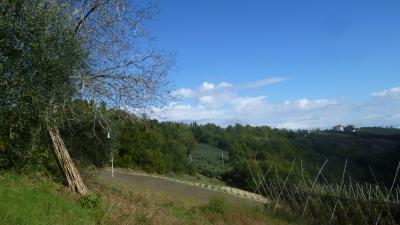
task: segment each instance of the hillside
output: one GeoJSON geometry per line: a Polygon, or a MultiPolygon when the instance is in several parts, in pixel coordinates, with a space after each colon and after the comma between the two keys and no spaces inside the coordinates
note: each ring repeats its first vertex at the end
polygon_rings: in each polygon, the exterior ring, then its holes
{"type": "Polygon", "coordinates": [[[339,181],[345,160],[347,158],[350,166],[348,171],[352,178],[360,182],[376,183],[375,178],[381,183],[390,184],[393,180],[397,164],[400,162],[400,135],[393,130],[380,128],[362,128],[359,133],[353,134],[324,132],[314,133],[307,136],[296,135],[291,141],[298,146],[304,145],[308,153],[308,157],[321,165],[324,160],[329,159],[325,175],[332,181],[339,181]],[[372,174],[371,169],[374,173],[375,179],[372,174]]]}
{"type": "MultiPolygon", "coordinates": [[[[86,180],[94,194],[90,197],[79,197],[70,193],[62,186],[41,175],[29,176],[1,172],[0,177],[0,223],[6,225],[37,225],[50,224],[54,225],[63,224],[127,224],[167,224],[237,224],[282,225],[293,224],[265,213],[262,206],[239,199],[232,201],[225,196],[217,194],[204,198],[193,198],[186,195],[174,194],[163,188],[162,182],[158,189],[147,188],[148,183],[136,181],[138,185],[117,184],[110,180],[103,177],[95,178],[98,173],[93,171],[86,175],[86,180]]],[[[192,191],[197,191],[195,186],[192,191]]]]}
{"type": "Polygon", "coordinates": [[[60,225],[81,224],[93,225],[102,220],[103,211],[99,208],[94,208],[82,207],[77,196],[67,192],[63,185],[54,182],[50,179],[42,175],[19,175],[12,173],[0,172],[0,224],[5,225],[49,225],[58,224],[60,225]]]}
{"type": "Polygon", "coordinates": [[[101,225],[149,224],[160,225],[226,225],[285,225],[290,224],[325,225],[400,225],[400,85],[399,41],[400,1],[329,1],[297,2],[275,1],[220,1],[42,0],[0,0],[0,225],[96,224],[101,225]]]}

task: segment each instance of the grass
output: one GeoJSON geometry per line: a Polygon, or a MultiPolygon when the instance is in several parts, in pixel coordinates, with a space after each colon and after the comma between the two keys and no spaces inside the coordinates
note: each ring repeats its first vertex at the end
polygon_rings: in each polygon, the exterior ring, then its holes
{"type": "Polygon", "coordinates": [[[5,225],[44,225],[49,224],[53,225],[62,224],[97,224],[98,215],[102,212],[98,209],[83,208],[76,199],[69,199],[68,196],[56,191],[62,189],[62,187],[46,179],[40,179],[40,180],[8,173],[2,173],[0,176],[0,224],[5,225]]]}
{"type": "Polygon", "coordinates": [[[189,224],[231,224],[278,225],[285,225],[290,224],[283,220],[266,214],[263,207],[237,204],[221,197],[216,197],[206,201],[173,195],[167,192],[157,191],[129,185],[117,184],[111,184],[107,182],[93,180],[89,187],[102,195],[102,200],[107,206],[106,211],[112,224],[189,224]]]}
{"type": "Polygon", "coordinates": [[[96,180],[95,176],[85,173],[85,180],[93,195],[90,197],[82,198],[68,192],[65,187],[50,180],[40,175],[31,176],[14,174],[9,172],[2,172],[0,176],[0,225],[17,225],[78,224],[105,224],[139,224],[143,225],[160,224],[166,225],[173,224],[213,224],[284,225],[291,224],[273,215],[267,215],[262,206],[256,206],[236,204],[221,197],[217,197],[210,200],[201,200],[182,197],[172,196],[165,192],[145,189],[124,185],[112,184],[106,181],[96,180]]]}

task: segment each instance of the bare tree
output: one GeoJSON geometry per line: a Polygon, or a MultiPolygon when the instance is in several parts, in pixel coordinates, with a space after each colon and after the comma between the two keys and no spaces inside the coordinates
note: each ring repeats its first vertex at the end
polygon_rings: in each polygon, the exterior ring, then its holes
{"type": "Polygon", "coordinates": [[[93,63],[91,73],[80,74],[76,75],[76,84],[81,97],[93,100],[97,103],[104,102],[111,107],[125,108],[135,112],[142,112],[161,105],[169,98],[169,84],[165,77],[175,61],[173,56],[154,49],[151,44],[153,39],[146,29],[146,22],[151,19],[158,12],[155,4],[140,6],[133,1],[119,0],[85,0],[72,3],[69,8],[71,12],[71,21],[75,26],[75,33],[84,40],[85,46],[89,51],[93,63]]]}
{"type": "MultiPolygon", "coordinates": [[[[95,120],[99,120],[104,128],[109,129],[110,125],[107,116],[96,109],[99,104],[105,104],[111,108],[123,109],[134,114],[150,113],[159,108],[167,101],[171,99],[169,82],[166,78],[167,73],[174,63],[174,55],[165,53],[161,50],[154,49],[152,45],[153,40],[146,28],[146,24],[158,11],[157,5],[150,3],[142,5],[134,1],[124,0],[88,0],[70,1],[59,1],[58,4],[68,10],[70,17],[70,22],[74,27],[74,32],[83,42],[89,56],[91,64],[89,70],[77,71],[73,76],[73,83],[76,89],[76,97],[90,100],[93,104],[93,115],[95,120]]],[[[54,150],[60,165],[67,179],[69,187],[76,192],[84,195],[89,193],[68,153],[57,128],[53,128],[48,130],[53,142],[54,150]]]]}

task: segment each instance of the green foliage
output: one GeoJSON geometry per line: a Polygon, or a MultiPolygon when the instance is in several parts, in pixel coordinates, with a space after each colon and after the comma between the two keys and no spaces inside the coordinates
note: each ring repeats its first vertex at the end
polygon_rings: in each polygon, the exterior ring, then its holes
{"type": "Polygon", "coordinates": [[[0,8],[0,120],[1,124],[0,131],[1,148],[0,155],[0,164],[1,168],[24,167],[28,164],[40,164],[49,165],[51,147],[47,133],[47,126],[61,125],[65,120],[63,113],[75,94],[75,88],[72,84],[75,74],[87,70],[87,55],[82,48],[82,44],[76,37],[62,8],[50,1],[42,1],[29,0],[25,1],[0,1],[0,8]]]}
{"type": "Polygon", "coordinates": [[[194,148],[191,155],[192,159],[191,163],[196,171],[206,176],[211,177],[219,177],[230,169],[228,164],[229,158],[229,154],[226,150],[224,153],[224,162],[222,162],[222,154],[223,150],[204,144],[197,144],[194,148]]]}
{"type": "MultiPolygon", "coordinates": [[[[265,126],[261,127],[254,127],[238,125],[221,128],[211,125],[202,125],[192,124],[193,133],[199,142],[204,141],[208,144],[229,152],[229,162],[226,167],[233,169],[222,175],[225,180],[237,186],[253,191],[255,187],[250,174],[247,164],[251,165],[256,172],[260,168],[265,172],[273,163],[281,178],[286,177],[294,159],[303,166],[303,175],[307,179],[318,172],[318,166],[322,165],[326,159],[330,159],[323,176],[331,182],[340,182],[345,158],[350,162],[347,171],[354,181],[376,183],[369,168],[371,167],[379,183],[386,185],[390,185],[392,181],[397,164],[400,159],[398,151],[400,144],[400,136],[396,136],[396,129],[390,128],[386,136],[383,128],[379,128],[377,132],[372,128],[361,128],[359,133],[335,133],[328,131],[293,131],[274,129],[265,126]]],[[[290,179],[295,180],[303,179],[298,165],[293,171],[290,179]]]]}
{"type": "Polygon", "coordinates": [[[167,173],[172,171],[178,173],[192,173],[193,169],[188,162],[188,155],[192,151],[195,141],[188,126],[183,124],[167,123],[159,123],[153,120],[151,121],[141,120],[134,124],[124,121],[120,121],[116,120],[113,124],[115,129],[113,130],[114,136],[112,137],[114,145],[112,146],[115,153],[115,163],[117,166],[141,168],[148,172],[167,173]]]}
{"type": "MultiPolygon", "coordinates": [[[[68,118],[79,118],[79,119],[66,122],[60,132],[61,132],[70,155],[75,159],[99,166],[104,166],[110,159],[109,145],[111,144],[107,138],[106,130],[104,130],[99,121],[93,119],[94,115],[93,108],[93,102],[90,102],[82,100],[74,100],[71,104],[72,109],[70,113],[74,115],[67,115],[68,118]]],[[[105,110],[99,107],[95,111],[100,111],[105,110]]]]}
{"type": "Polygon", "coordinates": [[[61,107],[67,103],[74,94],[74,88],[71,84],[74,75],[79,71],[86,69],[86,55],[68,22],[68,18],[56,4],[48,4],[38,1],[2,1],[0,9],[0,42],[1,48],[0,61],[2,68],[1,84],[2,88],[1,102],[5,107],[5,111],[14,112],[9,119],[13,119],[13,124],[21,125],[25,122],[31,122],[39,120],[44,121],[46,116],[55,119],[60,115],[60,110],[53,107],[61,107]]]}
{"type": "Polygon", "coordinates": [[[82,207],[90,208],[94,208],[98,207],[100,203],[100,199],[98,195],[94,194],[88,194],[90,195],[81,196],[79,199],[79,201],[82,207]]]}

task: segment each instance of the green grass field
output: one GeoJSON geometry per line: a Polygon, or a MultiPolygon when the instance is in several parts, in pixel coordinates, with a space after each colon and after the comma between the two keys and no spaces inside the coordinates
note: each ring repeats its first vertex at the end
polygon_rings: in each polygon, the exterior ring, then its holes
{"type": "Polygon", "coordinates": [[[5,225],[44,225],[63,224],[67,225],[78,224],[96,224],[98,216],[102,213],[100,209],[83,208],[75,198],[68,199],[68,196],[64,195],[60,192],[56,192],[62,187],[46,179],[35,179],[8,173],[2,173],[0,176],[0,224],[5,225]]]}

